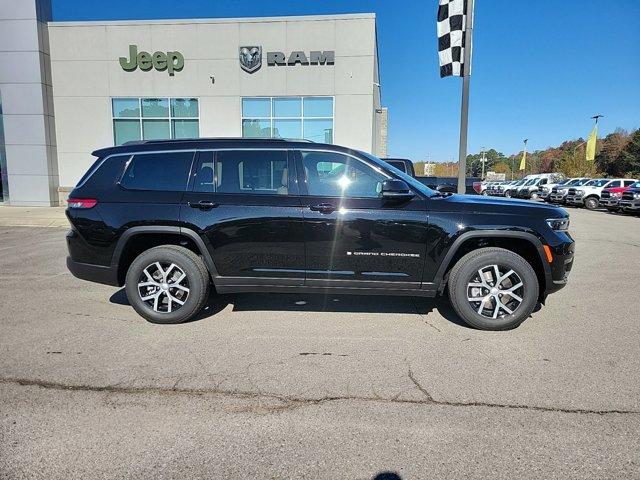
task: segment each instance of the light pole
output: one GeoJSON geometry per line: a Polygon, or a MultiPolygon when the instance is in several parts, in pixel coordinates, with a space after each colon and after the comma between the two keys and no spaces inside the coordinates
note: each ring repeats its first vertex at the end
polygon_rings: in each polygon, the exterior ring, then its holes
{"type": "Polygon", "coordinates": [[[482,166],[482,171],[481,180],[483,180],[484,182],[485,174],[485,168],[486,158],[485,153],[486,147],[482,147],[482,156],[481,160],[482,166]]]}

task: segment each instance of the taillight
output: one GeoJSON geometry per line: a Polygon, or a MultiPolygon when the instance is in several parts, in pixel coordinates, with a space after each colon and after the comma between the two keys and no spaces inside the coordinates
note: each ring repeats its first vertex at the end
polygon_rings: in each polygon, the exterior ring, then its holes
{"type": "Polygon", "coordinates": [[[67,202],[69,208],[82,209],[89,209],[94,207],[98,203],[96,199],[76,198],[68,198],[67,202]]]}
{"type": "Polygon", "coordinates": [[[480,194],[481,192],[481,182],[473,182],[473,188],[476,192],[476,193],[480,194]]]}

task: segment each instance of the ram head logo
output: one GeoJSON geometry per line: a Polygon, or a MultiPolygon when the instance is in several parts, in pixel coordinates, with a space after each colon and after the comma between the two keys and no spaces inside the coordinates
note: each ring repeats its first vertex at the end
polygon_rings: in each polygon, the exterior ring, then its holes
{"type": "Polygon", "coordinates": [[[249,73],[253,73],[258,70],[261,66],[262,54],[262,48],[259,46],[243,46],[239,48],[239,55],[240,65],[243,70],[249,73]]]}

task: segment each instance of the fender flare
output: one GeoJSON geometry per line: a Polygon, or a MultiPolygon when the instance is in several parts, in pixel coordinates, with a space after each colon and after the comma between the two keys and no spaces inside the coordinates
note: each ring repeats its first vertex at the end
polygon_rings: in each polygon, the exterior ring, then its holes
{"type": "Polygon", "coordinates": [[[129,240],[138,235],[148,233],[161,233],[173,235],[183,235],[194,241],[200,252],[206,265],[213,282],[218,275],[213,259],[207,246],[201,237],[194,231],[189,228],[174,226],[153,225],[155,226],[143,226],[131,227],[124,231],[118,240],[112,258],[111,267],[118,269],[122,254],[129,240]]]}
{"type": "MultiPolygon", "coordinates": [[[[475,231],[466,232],[460,235],[453,243],[439,266],[434,279],[434,283],[439,286],[439,291],[443,291],[445,285],[444,280],[447,267],[463,243],[472,238],[484,238],[488,237],[499,238],[515,238],[527,240],[535,247],[543,266],[546,285],[552,284],[552,278],[551,267],[546,259],[546,254],[544,250],[543,245],[539,238],[532,234],[527,232],[515,231],[487,230],[473,230],[475,231]]],[[[541,288],[541,292],[545,289],[541,288]]]]}

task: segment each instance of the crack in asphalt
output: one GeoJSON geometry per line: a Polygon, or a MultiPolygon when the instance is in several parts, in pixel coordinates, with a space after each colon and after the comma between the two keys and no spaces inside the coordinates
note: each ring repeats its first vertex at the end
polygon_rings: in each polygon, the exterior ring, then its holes
{"type": "Polygon", "coordinates": [[[393,398],[384,398],[376,395],[372,396],[339,395],[314,398],[306,398],[270,393],[235,390],[184,388],[177,388],[178,381],[173,388],[149,387],[123,387],[116,385],[97,386],[78,384],[67,384],[33,379],[17,378],[0,378],[0,384],[14,384],[28,387],[32,386],[51,390],[127,394],[148,394],[196,396],[211,395],[227,396],[242,399],[257,399],[262,398],[280,401],[282,405],[272,406],[261,406],[261,411],[276,412],[294,409],[308,405],[320,405],[333,402],[346,401],[380,402],[466,408],[475,408],[479,407],[501,409],[523,410],[572,414],[583,414],[606,415],[612,414],[631,415],[640,415],[640,411],[616,409],[598,409],[564,408],[560,407],[471,401],[471,402],[435,400],[429,393],[416,379],[413,373],[409,368],[408,376],[417,389],[424,395],[424,399],[420,400],[393,398]]]}

